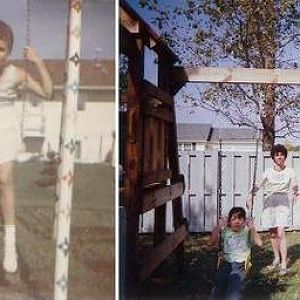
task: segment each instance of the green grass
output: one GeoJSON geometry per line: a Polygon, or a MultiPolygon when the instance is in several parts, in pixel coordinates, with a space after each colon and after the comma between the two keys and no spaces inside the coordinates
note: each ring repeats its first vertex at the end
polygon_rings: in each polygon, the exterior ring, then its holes
{"type": "MultiPolygon", "coordinates": [[[[69,267],[69,300],[91,300],[114,299],[114,187],[114,171],[111,166],[103,164],[78,164],[75,168],[75,179],[71,220],[71,247],[69,267]]],[[[53,229],[55,198],[55,185],[41,187],[35,182],[45,179],[49,176],[49,164],[40,162],[16,163],[15,172],[17,241],[20,267],[18,273],[12,276],[7,276],[1,269],[0,276],[0,299],[44,300],[53,299],[55,260],[55,243],[53,239],[53,229]]],[[[3,241],[0,237],[0,267],[3,253],[3,241]]]]}
{"type": "MultiPolygon", "coordinates": [[[[178,273],[176,261],[175,257],[170,257],[160,268],[155,274],[140,286],[135,299],[208,299],[214,280],[216,270],[217,258],[217,250],[207,247],[207,243],[208,235],[191,234],[185,242],[185,271],[178,273]]],[[[300,290],[300,232],[287,232],[288,248],[289,266],[292,272],[286,276],[278,276],[278,272],[268,272],[266,267],[273,261],[272,252],[270,243],[267,234],[263,233],[264,246],[260,249],[254,246],[252,253],[253,257],[252,259],[253,267],[247,278],[245,293],[244,292],[245,299],[252,299],[289,300],[298,299],[298,294],[300,290]]],[[[141,236],[141,244],[149,244],[149,236],[141,236]]]]}

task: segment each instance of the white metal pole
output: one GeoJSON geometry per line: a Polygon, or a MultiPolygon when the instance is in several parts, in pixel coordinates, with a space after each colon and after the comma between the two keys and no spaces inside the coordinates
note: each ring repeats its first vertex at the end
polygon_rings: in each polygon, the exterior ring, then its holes
{"type": "Polygon", "coordinates": [[[71,212],[72,204],[73,184],[74,174],[75,148],[75,129],[77,109],[80,62],[79,64],[80,52],[81,22],[82,0],[69,0],[68,42],[67,49],[68,49],[66,67],[67,70],[66,91],[62,112],[61,141],[61,151],[60,155],[61,161],[59,176],[58,203],[57,216],[58,228],[56,242],[55,272],[54,291],[54,300],[64,300],[68,299],[68,277],[69,261],[70,239],[71,212]]]}

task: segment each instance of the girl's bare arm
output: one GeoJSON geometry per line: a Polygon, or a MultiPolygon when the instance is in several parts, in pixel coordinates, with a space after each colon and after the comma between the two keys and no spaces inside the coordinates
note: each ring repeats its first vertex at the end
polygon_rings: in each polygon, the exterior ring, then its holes
{"type": "Polygon", "coordinates": [[[38,70],[40,75],[41,83],[37,81],[29,74],[25,71],[24,72],[24,80],[26,85],[28,89],[32,91],[38,95],[44,98],[49,99],[52,97],[53,90],[53,86],[51,78],[43,60],[42,60],[34,49],[30,47],[26,47],[25,49],[24,47],[24,57],[29,61],[33,63],[34,63],[38,70]]]}

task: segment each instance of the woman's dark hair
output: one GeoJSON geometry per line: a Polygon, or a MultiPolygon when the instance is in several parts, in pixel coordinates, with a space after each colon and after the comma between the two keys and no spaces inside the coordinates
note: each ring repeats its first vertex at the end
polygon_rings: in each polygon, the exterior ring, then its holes
{"type": "Polygon", "coordinates": [[[287,149],[284,145],[280,144],[275,144],[277,145],[274,145],[271,151],[271,156],[274,161],[274,158],[275,154],[280,152],[281,153],[285,156],[286,159],[288,153],[287,149]]]}
{"type": "Polygon", "coordinates": [[[244,208],[240,207],[233,207],[230,211],[228,217],[228,222],[234,214],[237,214],[239,218],[246,219],[246,213],[244,208]]]}
{"type": "Polygon", "coordinates": [[[14,38],[12,28],[7,24],[1,20],[0,21],[0,39],[6,42],[7,44],[7,50],[8,54],[11,54],[13,48],[14,38]]]}

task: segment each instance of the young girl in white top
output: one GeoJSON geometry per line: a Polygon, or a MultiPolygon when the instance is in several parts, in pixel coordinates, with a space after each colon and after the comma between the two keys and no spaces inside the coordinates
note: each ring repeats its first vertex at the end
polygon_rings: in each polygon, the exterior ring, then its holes
{"type": "Polygon", "coordinates": [[[221,247],[222,258],[219,264],[215,280],[210,299],[213,300],[221,299],[228,300],[239,300],[241,297],[247,273],[247,268],[249,261],[251,248],[254,244],[260,247],[262,246],[262,241],[256,230],[253,220],[251,219],[246,220],[246,213],[243,207],[233,207],[230,211],[227,220],[220,220],[218,225],[212,232],[210,243],[221,247]]]}
{"type": "Polygon", "coordinates": [[[24,58],[29,62],[34,64],[38,71],[41,82],[36,81],[25,70],[14,65],[9,62],[8,58],[12,51],[13,45],[13,32],[10,26],[0,20],[0,146],[0,184],[1,200],[4,229],[4,250],[3,267],[6,272],[16,272],[18,264],[18,259],[15,242],[15,206],[13,176],[13,162],[16,158],[19,147],[20,139],[20,126],[17,117],[14,101],[18,96],[20,89],[27,89],[44,98],[51,98],[53,88],[51,79],[44,63],[35,50],[29,47],[24,48],[24,58]]]}
{"type": "Polygon", "coordinates": [[[253,192],[251,190],[247,202],[247,207],[252,208],[253,193],[257,192],[263,185],[266,195],[263,205],[263,211],[261,217],[262,226],[269,229],[271,242],[274,255],[274,259],[270,268],[275,269],[280,267],[279,275],[285,275],[287,272],[287,245],[286,241],[285,228],[290,225],[290,202],[289,195],[291,190],[295,200],[298,195],[298,187],[294,170],[286,166],[285,163],[287,156],[287,149],[281,144],[275,145],[271,151],[271,156],[274,162],[274,164],[272,168],[266,170],[260,184],[254,188],[253,192]]]}

